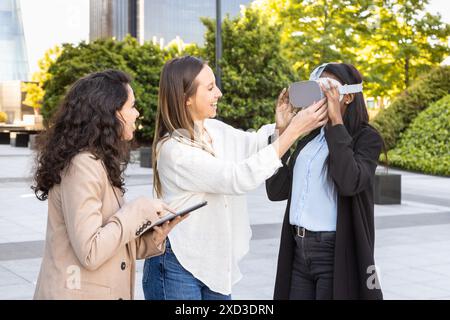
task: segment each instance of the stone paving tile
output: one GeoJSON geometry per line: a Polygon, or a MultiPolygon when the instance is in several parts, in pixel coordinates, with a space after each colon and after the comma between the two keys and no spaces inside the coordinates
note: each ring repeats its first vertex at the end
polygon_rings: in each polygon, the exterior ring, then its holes
{"type": "Polygon", "coordinates": [[[14,273],[10,270],[3,267],[0,267],[0,292],[2,291],[4,286],[16,285],[21,284],[27,282],[21,277],[14,273]]]}
{"type": "MultiPolygon", "coordinates": [[[[430,286],[426,284],[420,283],[411,283],[407,285],[398,285],[389,287],[388,292],[390,292],[394,295],[400,296],[405,298],[403,299],[422,300],[434,300],[447,299],[450,295],[450,290],[445,290],[430,286]]],[[[394,299],[400,299],[399,297],[394,299]]]]}
{"type": "Polygon", "coordinates": [[[28,300],[32,299],[34,292],[34,285],[29,283],[21,283],[23,284],[18,284],[3,286],[0,287],[0,300],[28,300]]]}
{"type": "Polygon", "coordinates": [[[429,282],[425,283],[431,287],[433,287],[445,290],[450,290],[450,277],[448,276],[444,276],[432,281],[427,281],[429,282]]]}
{"type": "Polygon", "coordinates": [[[40,257],[35,259],[18,260],[8,261],[0,261],[0,267],[13,272],[17,276],[26,281],[34,285],[36,283],[40,268],[42,259],[40,257]]]}
{"type": "MultiPolygon", "coordinates": [[[[439,269],[433,268],[427,271],[423,269],[411,267],[406,267],[406,268],[388,271],[383,272],[387,275],[412,283],[423,282],[434,281],[445,276],[441,272],[440,274],[439,269]]],[[[448,264],[446,268],[449,268],[448,264]]]]}

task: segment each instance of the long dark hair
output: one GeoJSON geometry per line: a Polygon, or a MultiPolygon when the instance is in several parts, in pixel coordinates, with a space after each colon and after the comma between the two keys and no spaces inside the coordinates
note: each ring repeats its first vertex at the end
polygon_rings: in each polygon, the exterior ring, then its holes
{"type": "MultiPolygon", "coordinates": [[[[369,118],[363,94],[362,92],[354,93],[354,99],[348,106],[343,117],[344,125],[352,137],[363,125],[367,125],[369,121],[369,118]]],[[[358,70],[353,65],[344,63],[331,63],[326,65],[323,71],[324,72],[330,73],[337,77],[342,84],[358,84],[363,81],[362,77],[358,70]]]]}
{"type": "Polygon", "coordinates": [[[131,82],[130,76],[123,72],[115,70],[107,70],[105,71],[92,73],[78,80],[71,86],[50,123],[50,127],[38,139],[38,151],[36,159],[36,167],[33,189],[37,198],[43,201],[47,199],[50,189],[55,185],[60,184],[63,171],[69,166],[73,157],[83,151],[88,151],[103,162],[111,183],[125,193],[123,173],[129,160],[129,143],[122,140],[123,124],[116,116],[116,112],[121,109],[128,99],[127,85],[131,82]]]}
{"type": "MultiPolygon", "coordinates": [[[[369,126],[375,130],[369,123],[369,118],[363,93],[359,92],[354,94],[354,99],[348,106],[343,116],[344,125],[349,133],[352,137],[364,126],[369,126]]],[[[323,71],[332,74],[337,77],[342,84],[358,84],[362,82],[363,78],[359,71],[351,64],[343,63],[330,63],[325,66],[323,71]]],[[[382,138],[383,144],[383,150],[386,160],[385,166],[388,166],[388,159],[384,141],[382,138]]]]}

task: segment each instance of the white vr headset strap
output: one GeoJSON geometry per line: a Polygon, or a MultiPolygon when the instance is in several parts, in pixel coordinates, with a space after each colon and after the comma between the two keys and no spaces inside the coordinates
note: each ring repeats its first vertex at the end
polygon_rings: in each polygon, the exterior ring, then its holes
{"type": "Polygon", "coordinates": [[[346,84],[338,87],[338,88],[340,95],[362,92],[363,90],[363,83],[359,83],[359,84],[348,85],[346,84]]]}

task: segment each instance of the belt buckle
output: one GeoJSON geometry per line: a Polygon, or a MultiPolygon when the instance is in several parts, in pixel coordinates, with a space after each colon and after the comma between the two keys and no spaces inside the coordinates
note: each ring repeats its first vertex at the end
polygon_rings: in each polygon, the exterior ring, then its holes
{"type": "Polygon", "coordinates": [[[298,226],[296,227],[297,235],[298,236],[301,238],[304,238],[305,237],[305,233],[306,229],[302,227],[298,227],[298,226]]]}

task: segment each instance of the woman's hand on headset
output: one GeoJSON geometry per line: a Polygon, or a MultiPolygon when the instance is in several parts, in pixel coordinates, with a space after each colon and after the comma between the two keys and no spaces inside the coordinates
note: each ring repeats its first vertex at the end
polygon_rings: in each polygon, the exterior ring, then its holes
{"type": "Polygon", "coordinates": [[[337,87],[330,82],[328,82],[328,88],[322,84],[320,85],[327,99],[328,109],[328,115],[331,125],[343,124],[341,109],[341,105],[339,99],[340,95],[337,87]]]}
{"type": "Polygon", "coordinates": [[[277,102],[275,115],[276,121],[276,130],[279,130],[278,134],[281,135],[291,121],[294,115],[293,108],[289,101],[289,93],[285,87],[281,92],[278,98],[277,102]]]}

